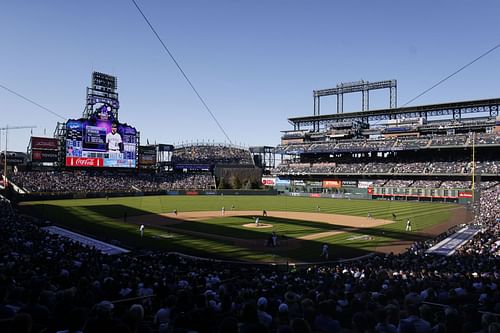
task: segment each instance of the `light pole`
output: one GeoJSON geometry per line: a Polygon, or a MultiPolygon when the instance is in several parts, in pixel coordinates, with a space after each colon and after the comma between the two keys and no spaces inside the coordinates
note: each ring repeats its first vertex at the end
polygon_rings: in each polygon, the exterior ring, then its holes
{"type": "MultiPolygon", "coordinates": [[[[5,139],[4,160],[3,172],[4,182],[4,187],[7,188],[7,182],[8,184],[7,175],[7,157],[8,137],[8,130],[17,129],[26,129],[30,128],[31,129],[36,128],[36,126],[14,126],[10,127],[7,125],[6,127],[0,128],[0,138],[1,136],[1,132],[5,130],[5,139]]],[[[1,146],[0,144],[0,148],[1,150],[1,146]]]]}

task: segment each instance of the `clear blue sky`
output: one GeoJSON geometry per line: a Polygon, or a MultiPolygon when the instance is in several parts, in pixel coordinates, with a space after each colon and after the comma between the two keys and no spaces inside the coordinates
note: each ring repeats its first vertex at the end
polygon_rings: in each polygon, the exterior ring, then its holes
{"type": "MultiPolygon", "coordinates": [[[[361,80],[376,81],[390,79],[398,79],[398,105],[403,104],[427,88],[500,42],[498,19],[500,5],[499,1],[280,1],[264,0],[184,1],[136,0],[212,110],[234,143],[246,145],[278,145],[281,130],[291,129],[286,118],[313,114],[312,90],[334,87],[337,83],[361,80]]],[[[153,35],[130,0],[97,1],[27,0],[23,1],[4,1],[0,7],[0,83],[68,118],[79,118],[84,108],[86,88],[90,83],[91,71],[96,70],[117,76],[121,104],[120,120],[136,127],[141,133],[141,142],[175,143],[200,140],[224,142],[225,138],[153,35]]],[[[411,105],[500,97],[500,48],[416,101],[411,105]]],[[[0,126],[38,125],[33,134],[52,136],[58,118],[0,88],[0,126]]],[[[29,130],[9,131],[9,150],[25,151],[30,135],[29,130]]],[[[371,109],[388,107],[388,90],[371,93],[371,109]]],[[[361,94],[345,96],[345,111],[358,111],[361,107],[361,94]]],[[[336,98],[322,98],[322,114],[333,113],[336,98]]]]}

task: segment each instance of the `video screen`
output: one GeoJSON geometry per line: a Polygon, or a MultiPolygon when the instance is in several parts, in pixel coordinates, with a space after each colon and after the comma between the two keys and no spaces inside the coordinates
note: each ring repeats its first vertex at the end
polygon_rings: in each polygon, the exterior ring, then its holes
{"type": "Polygon", "coordinates": [[[75,167],[101,167],[136,168],[136,140],[137,132],[135,128],[126,124],[122,124],[115,120],[113,115],[109,106],[104,105],[88,119],[69,120],[66,124],[67,133],[66,138],[66,166],[75,167]]]}

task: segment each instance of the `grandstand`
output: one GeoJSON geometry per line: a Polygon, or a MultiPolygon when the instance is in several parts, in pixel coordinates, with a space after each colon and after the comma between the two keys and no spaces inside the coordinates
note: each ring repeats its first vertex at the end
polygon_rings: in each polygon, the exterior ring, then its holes
{"type": "MultiPolygon", "coordinates": [[[[378,110],[321,115],[316,107],[314,116],[288,119],[294,128],[285,132],[275,153],[282,156],[282,163],[263,176],[266,163],[253,163],[270,147],[249,149],[223,144],[156,145],[140,146],[132,127],[119,123],[123,134],[129,135],[128,150],[111,153],[99,146],[86,156],[76,156],[80,141],[78,130],[67,123],[58,127],[58,138],[38,138],[30,142],[31,159],[9,164],[9,187],[2,192],[14,201],[0,197],[0,332],[268,332],[494,332],[500,327],[499,258],[500,252],[499,99],[409,107],[378,110]],[[401,238],[389,247],[408,246],[398,253],[378,251],[355,259],[330,261],[282,265],[201,258],[153,248],[151,244],[187,239],[199,254],[204,237],[214,228],[216,236],[207,239],[219,251],[228,246],[235,256],[248,250],[272,251],[244,236],[259,234],[245,232],[239,224],[233,231],[229,226],[232,216],[223,220],[221,215],[239,212],[228,205],[215,213],[219,219],[208,225],[180,219],[177,208],[166,213],[161,210],[173,196],[206,194],[216,205],[239,197],[224,198],[224,188],[234,187],[238,196],[263,177],[264,189],[251,194],[278,194],[319,198],[361,198],[370,205],[412,200],[460,203],[475,213],[468,226],[456,225],[434,237],[418,232],[409,245],[401,238]],[[28,210],[17,201],[37,199],[41,196],[49,199],[64,197],[75,199],[98,197],[77,207],[65,206],[58,218],[67,224],[83,222],[89,235],[55,226],[47,218],[50,204],[40,203],[41,210],[28,210]],[[153,234],[155,226],[146,224],[146,235],[139,238],[134,219],[145,224],[147,202],[142,194],[169,194],[156,199],[161,211],[161,233],[153,234]],[[121,199],[108,200],[108,196],[138,196],[137,206],[126,206],[121,199]],[[96,216],[99,224],[92,226],[91,218],[96,216]],[[34,162],[32,150],[41,158],[34,162]],[[243,250],[237,246],[252,244],[243,250]]],[[[261,224],[272,221],[280,228],[289,221],[300,230],[310,228],[313,222],[292,218],[285,199],[285,219],[262,214],[261,224]]],[[[386,237],[379,231],[394,230],[373,227],[364,234],[345,234],[358,246],[386,237]]],[[[93,87],[82,119],[73,123],[84,123],[103,109],[91,98],[102,97],[98,87],[93,87]]],[[[290,238],[280,236],[287,248],[277,249],[273,256],[305,251],[308,234],[302,241],[304,248],[288,249],[290,238]]],[[[307,203],[309,208],[293,207],[318,216],[329,208],[307,203]]],[[[118,118],[118,102],[111,98],[111,116],[118,118]]],[[[205,208],[189,206],[190,196],[182,198],[184,207],[198,211],[205,208]]],[[[362,218],[363,223],[374,223],[370,209],[362,218]]],[[[329,200],[329,204],[353,206],[354,202],[329,200]]],[[[243,219],[254,221],[255,211],[245,212],[243,219]]],[[[403,203],[407,214],[416,203],[403,203]]],[[[264,197],[259,203],[259,209],[271,199],[264,197]]],[[[380,208],[385,217],[395,212],[380,208]]],[[[340,85],[337,89],[351,89],[353,85],[340,85]]],[[[338,233],[338,224],[326,233],[338,233]]],[[[455,205],[427,203],[433,207],[455,205]]],[[[329,239],[321,232],[321,241],[326,243],[329,239]]],[[[99,79],[113,79],[101,73],[99,79]]]]}
{"type": "Polygon", "coordinates": [[[500,99],[490,99],[396,108],[394,104],[390,109],[368,110],[322,115],[315,109],[315,115],[291,118],[289,122],[294,130],[284,132],[281,142],[276,149],[276,153],[281,155],[283,163],[271,171],[273,176],[289,182],[279,190],[286,192],[317,192],[317,186],[295,187],[295,183],[315,184],[319,181],[337,180],[338,186],[320,189],[323,195],[354,195],[366,198],[388,198],[402,200],[422,200],[464,202],[473,198],[473,191],[494,186],[499,181],[500,151],[500,138],[499,115],[500,99]],[[347,186],[342,186],[342,181],[346,182],[347,186]],[[352,186],[359,183],[364,185],[360,186],[352,186]]]}

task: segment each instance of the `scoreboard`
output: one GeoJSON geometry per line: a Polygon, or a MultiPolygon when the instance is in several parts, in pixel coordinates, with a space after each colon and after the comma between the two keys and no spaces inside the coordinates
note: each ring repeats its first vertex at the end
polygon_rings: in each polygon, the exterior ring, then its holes
{"type": "Polygon", "coordinates": [[[105,105],[89,119],[85,119],[69,120],[66,124],[66,166],[75,167],[100,167],[135,168],[136,164],[137,146],[136,142],[137,138],[137,132],[135,128],[115,121],[110,108],[105,105]]]}

